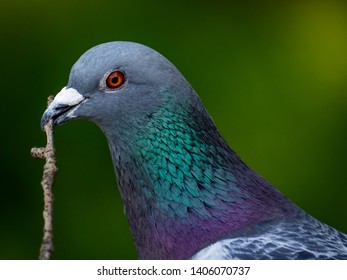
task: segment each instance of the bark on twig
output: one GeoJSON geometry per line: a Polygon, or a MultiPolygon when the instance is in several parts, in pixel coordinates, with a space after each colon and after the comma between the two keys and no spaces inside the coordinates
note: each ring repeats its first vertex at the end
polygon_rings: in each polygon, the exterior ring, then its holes
{"type": "MultiPolygon", "coordinates": [[[[31,153],[33,157],[47,160],[44,166],[43,175],[41,183],[43,189],[44,197],[44,205],[43,216],[44,220],[43,235],[42,243],[41,243],[39,259],[44,260],[50,259],[53,252],[53,201],[54,199],[52,191],[52,187],[54,182],[54,178],[57,171],[56,163],[54,142],[53,133],[53,123],[51,119],[45,126],[44,129],[46,133],[47,139],[47,143],[46,147],[32,148],[31,153]]],[[[48,105],[50,104],[54,97],[50,96],[48,99],[48,105]]]]}

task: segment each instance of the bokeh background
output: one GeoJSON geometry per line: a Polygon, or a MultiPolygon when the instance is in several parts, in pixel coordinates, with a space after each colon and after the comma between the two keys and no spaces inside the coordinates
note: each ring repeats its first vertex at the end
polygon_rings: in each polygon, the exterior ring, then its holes
{"type": "MultiPolygon", "coordinates": [[[[347,7],[344,1],[182,1],[168,1],[152,0],[142,1],[92,0],[86,1],[2,0],[0,4],[1,118],[0,259],[37,259],[42,233],[42,191],[40,185],[43,161],[31,158],[30,147],[44,145],[46,140],[38,125],[46,104],[46,97],[59,91],[67,82],[70,68],[82,53],[94,45],[113,40],[137,41],[156,49],[172,61],[181,71],[199,94],[221,132],[228,142],[248,164],[309,213],[342,231],[347,232],[347,71],[347,7]]],[[[56,179],[54,224],[55,228],[55,259],[136,259],[136,253],[124,214],[105,137],[94,124],[84,121],[75,121],[56,128],[55,135],[59,173],[56,179]]]]}

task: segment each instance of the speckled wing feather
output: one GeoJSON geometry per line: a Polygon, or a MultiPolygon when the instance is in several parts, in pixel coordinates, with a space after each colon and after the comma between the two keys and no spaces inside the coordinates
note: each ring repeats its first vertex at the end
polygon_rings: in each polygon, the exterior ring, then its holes
{"type": "Polygon", "coordinates": [[[205,248],[193,256],[192,259],[278,259],[288,260],[321,259],[347,259],[347,235],[344,234],[301,211],[296,219],[283,219],[277,222],[256,225],[251,229],[252,233],[241,234],[232,238],[219,241],[205,248]]]}

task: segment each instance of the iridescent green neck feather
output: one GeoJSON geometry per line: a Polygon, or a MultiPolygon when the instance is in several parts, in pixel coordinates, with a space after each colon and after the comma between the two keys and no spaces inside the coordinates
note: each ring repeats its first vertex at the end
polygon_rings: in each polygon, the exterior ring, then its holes
{"type": "Polygon", "coordinates": [[[277,216],[282,216],[286,210],[286,199],[278,192],[245,165],[223,140],[203,106],[193,106],[171,101],[169,97],[165,97],[159,109],[141,119],[141,125],[131,126],[117,132],[118,137],[115,142],[109,143],[114,160],[119,186],[137,247],[141,258],[185,258],[192,255],[200,249],[216,240],[228,236],[228,233],[244,229],[255,221],[271,219],[277,216]],[[182,247],[178,244],[189,244],[182,247]],[[140,253],[146,251],[146,256],[140,253]]]}

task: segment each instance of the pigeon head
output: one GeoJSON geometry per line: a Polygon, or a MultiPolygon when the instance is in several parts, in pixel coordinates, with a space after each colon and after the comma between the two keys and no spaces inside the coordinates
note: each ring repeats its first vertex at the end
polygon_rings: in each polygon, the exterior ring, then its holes
{"type": "Polygon", "coordinates": [[[96,46],[84,53],[72,67],[68,83],[57,95],[45,112],[41,121],[42,128],[49,119],[53,119],[53,124],[56,126],[73,119],[87,119],[96,123],[106,132],[115,127],[133,126],[146,116],[151,114],[161,105],[163,92],[172,93],[172,98],[180,100],[179,104],[185,104],[190,91],[181,89],[189,89],[189,85],[177,69],[165,58],[157,52],[141,44],[126,42],[111,42],[96,46]]]}

